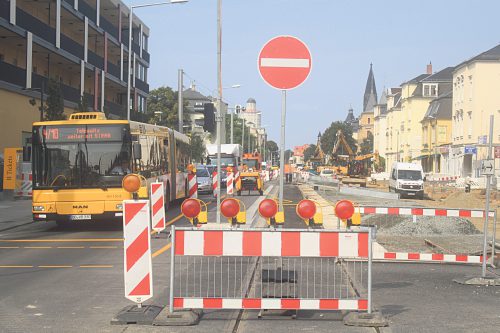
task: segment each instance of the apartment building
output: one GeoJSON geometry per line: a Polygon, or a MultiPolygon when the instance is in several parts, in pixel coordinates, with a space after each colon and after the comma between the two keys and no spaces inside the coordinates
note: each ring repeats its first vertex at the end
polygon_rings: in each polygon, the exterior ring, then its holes
{"type": "Polygon", "coordinates": [[[40,119],[39,108],[42,88],[45,93],[49,78],[58,81],[64,99],[65,113],[72,113],[84,99],[89,109],[106,112],[109,118],[126,119],[127,113],[127,74],[131,72],[131,119],[140,120],[147,107],[146,102],[149,91],[147,80],[150,57],[148,50],[149,28],[137,17],[133,16],[132,33],[132,56],[131,60],[133,71],[128,70],[128,61],[129,9],[124,3],[116,0],[58,0],[52,1],[0,0],[0,101],[0,117],[2,121],[0,136],[0,150],[6,147],[18,147],[26,145],[29,140],[32,122],[40,119]],[[35,98],[36,104],[30,103],[35,98]]]}
{"type": "Polygon", "coordinates": [[[374,138],[376,135],[379,139],[375,148],[376,149],[382,150],[386,153],[380,155],[386,159],[385,167],[385,171],[389,172],[393,163],[396,162],[401,161],[401,147],[402,145],[400,141],[401,105],[401,87],[387,89],[386,98],[386,111],[385,116],[382,112],[380,118],[375,121],[379,123],[376,128],[379,130],[379,134],[375,133],[374,138]]]}
{"type": "MultiPolygon", "coordinates": [[[[489,121],[490,115],[494,115],[494,121],[493,144],[500,145],[500,96],[498,92],[500,85],[500,44],[459,64],[453,71],[453,98],[451,150],[449,156],[449,166],[451,174],[461,176],[480,176],[480,161],[487,157],[487,147],[489,140],[489,121]]],[[[498,158],[496,164],[496,170],[500,168],[498,158]]]]}

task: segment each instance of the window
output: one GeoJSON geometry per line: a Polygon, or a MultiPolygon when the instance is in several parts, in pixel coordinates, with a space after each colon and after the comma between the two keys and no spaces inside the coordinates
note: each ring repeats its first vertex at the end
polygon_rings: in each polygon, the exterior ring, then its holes
{"type": "Polygon", "coordinates": [[[370,124],[370,118],[367,118],[367,123],[370,124]]]}
{"type": "Polygon", "coordinates": [[[437,97],[438,95],[438,84],[424,84],[423,87],[423,96],[426,97],[437,97]]]}
{"type": "Polygon", "coordinates": [[[143,50],[147,51],[148,49],[148,36],[145,34],[143,34],[142,39],[142,46],[143,50]]]}

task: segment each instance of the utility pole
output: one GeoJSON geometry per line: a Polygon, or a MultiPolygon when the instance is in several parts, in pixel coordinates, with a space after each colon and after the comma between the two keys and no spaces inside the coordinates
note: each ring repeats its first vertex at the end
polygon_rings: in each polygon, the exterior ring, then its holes
{"type": "Polygon", "coordinates": [[[231,111],[230,122],[231,122],[230,129],[230,143],[233,144],[233,121],[234,109],[232,113],[231,111]]]}
{"type": "Polygon", "coordinates": [[[178,119],[179,127],[178,131],[183,134],[183,69],[179,69],[178,72],[178,119]]]}
{"type": "Polygon", "coordinates": [[[216,221],[219,225],[221,222],[221,214],[220,210],[221,198],[221,190],[220,192],[221,184],[221,149],[222,111],[222,70],[221,53],[222,33],[221,20],[222,0],[218,0],[217,5],[217,62],[218,84],[218,94],[217,121],[217,190],[217,202],[216,217],[216,221]]]}
{"type": "Polygon", "coordinates": [[[245,131],[245,118],[242,118],[242,148],[244,154],[245,151],[244,147],[245,131]]]}

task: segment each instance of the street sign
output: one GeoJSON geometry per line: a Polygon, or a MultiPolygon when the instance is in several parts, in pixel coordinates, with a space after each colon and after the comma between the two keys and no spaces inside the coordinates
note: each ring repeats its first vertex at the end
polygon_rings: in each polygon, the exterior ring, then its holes
{"type": "Polygon", "coordinates": [[[465,146],[464,149],[464,154],[469,154],[473,155],[477,154],[477,147],[473,146],[465,146]]]}
{"type": "Polygon", "coordinates": [[[296,88],[306,80],[311,70],[312,64],[311,55],[307,46],[302,41],[295,37],[291,36],[279,36],[272,39],[266,43],[260,52],[258,59],[258,69],[264,81],[274,88],[282,90],[288,90],[296,88]]]}
{"type": "Polygon", "coordinates": [[[482,160],[481,163],[481,174],[484,175],[493,175],[494,173],[494,160],[492,159],[488,159],[486,160],[482,160]]]}

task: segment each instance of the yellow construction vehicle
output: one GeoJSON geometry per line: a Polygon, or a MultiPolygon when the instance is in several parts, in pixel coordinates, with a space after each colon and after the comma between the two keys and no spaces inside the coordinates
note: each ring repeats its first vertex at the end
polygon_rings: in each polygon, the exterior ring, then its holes
{"type": "Polygon", "coordinates": [[[253,153],[249,153],[243,154],[242,162],[242,168],[239,180],[236,184],[237,195],[240,196],[242,191],[248,191],[248,195],[252,191],[258,191],[260,195],[263,195],[263,181],[260,173],[262,160],[261,155],[257,152],[253,153]]]}

